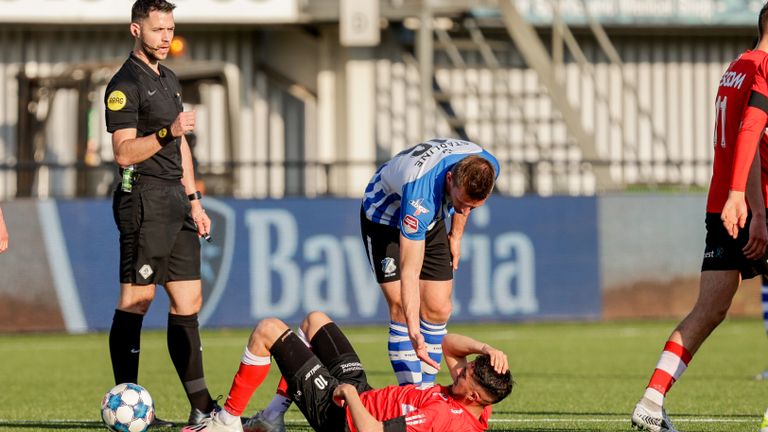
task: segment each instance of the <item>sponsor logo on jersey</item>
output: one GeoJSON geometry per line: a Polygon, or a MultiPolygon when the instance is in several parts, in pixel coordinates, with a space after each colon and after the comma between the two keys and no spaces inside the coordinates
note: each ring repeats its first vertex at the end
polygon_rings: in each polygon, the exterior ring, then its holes
{"type": "Polygon", "coordinates": [[[746,73],[740,73],[727,71],[722,77],[719,86],[729,88],[727,87],[740,89],[746,77],[746,73]]]}
{"type": "Polygon", "coordinates": [[[395,259],[390,257],[385,257],[381,262],[381,268],[383,273],[385,277],[389,277],[393,275],[397,269],[396,262],[395,264],[395,259]]]}
{"type": "Polygon", "coordinates": [[[450,409],[450,411],[452,414],[456,414],[458,415],[463,413],[464,411],[461,409],[450,409]]]}
{"type": "Polygon", "coordinates": [[[127,98],[123,92],[118,90],[113,90],[109,95],[107,99],[107,108],[112,111],[118,111],[124,108],[127,102],[127,98]]]}
{"type": "Polygon", "coordinates": [[[403,221],[403,228],[406,233],[411,234],[418,232],[418,223],[419,225],[418,219],[410,215],[406,215],[403,221]]]}
{"type": "Polygon", "coordinates": [[[418,216],[421,214],[428,214],[430,210],[426,208],[421,205],[423,201],[423,199],[418,199],[416,200],[410,200],[409,202],[410,206],[414,207],[415,209],[413,213],[414,216],[418,216]]]}

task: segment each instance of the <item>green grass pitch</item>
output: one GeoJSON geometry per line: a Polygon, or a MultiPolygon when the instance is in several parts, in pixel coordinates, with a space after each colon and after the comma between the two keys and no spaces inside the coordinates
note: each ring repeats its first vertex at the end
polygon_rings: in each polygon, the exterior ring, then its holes
{"type": "MultiPolygon", "coordinates": [[[[675,323],[665,322],[525,323],[450,325],[448,330],[470,335],[506,351],[517,385],[509,398],[495,407],[491,425],[494,431],[606,431],[629,430],[629,415],[637,399],[641,396],[665,340],[675,323]]],[[[99,415],[99,403],[112,382],[106,333],[73,336],[46,334],[0,335],[0,431],[103,430],[99,415]]],[[[680,431],[757,431],[762,414],[768,405],[768,382],[753,381],[752,377],[768,366],[768,341],[759,320],[727,320],[713,335],[694,358],[687,372],[671,391],[666,405],[680,431]]],[[[139,381],[153,394],[160,417],[181,422],[188,416],[188,404],[167,353],[164,331],[144,331],[139,381]]],[[[248,335],[248,330],[206,330],[202,334],[207,382],[214,395],[227,393],[248,335]]],[[[367,369],[371,384],[376,387],[395,383],[386,352],[386,325],[371,327],[344,327],[367,369]]],[[[247,415],[264,406],[272,396],[279,369],[273,365],[269,378],[252,398],[247,415]]],[[[292,407],[288,414],[289,431],[309,431],[298,410],[292,407]]],[[[447,382],[447,375],[441,371],[440,382],[447,382]]]]}

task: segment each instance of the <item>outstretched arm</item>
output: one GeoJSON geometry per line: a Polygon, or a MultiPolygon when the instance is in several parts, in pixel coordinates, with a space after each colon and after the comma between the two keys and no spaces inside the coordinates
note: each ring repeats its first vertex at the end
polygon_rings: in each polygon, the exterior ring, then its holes
{"type": "Polygon", "coordinates": [[[401,233],[400,238],[401,293],[401,300],[408,330],[409,337],[418,358],[437,369],[441,366],[429,357],[423,335],[420,331],[420,287],[419,280],[425,252],[425,240],[410,240],[401,233]]]}

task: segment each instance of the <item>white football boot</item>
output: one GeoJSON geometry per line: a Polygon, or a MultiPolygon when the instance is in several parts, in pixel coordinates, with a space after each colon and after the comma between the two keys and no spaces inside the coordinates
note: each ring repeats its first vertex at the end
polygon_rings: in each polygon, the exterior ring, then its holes
{"type": "Polygon", "coordinates": [[[222,421],[219,415],[219,411],[213,411],[210,416],[205,418],[199,423],[195,425],[190,425],[183,428],[181,432],[243,432],[243,426],[241,421],[238,417],[231,424],[227,424],[222,421]]]}
{"type": "Polygon", "coordinates": [[[658,432],[677,432],[663,407],[656,404],[645,399],[641,399],[636,405],[631,417],[632,427],[641,431],[658,432]]]}
{"type": "Polygon", "coordinates": [[[244,424],[244,432],[286,432],[286,429],[283,416],[282,415],[271,421],[268,421],[263,415],[263,411],[259,411],[252,417],[246,420],[244,424]]]}

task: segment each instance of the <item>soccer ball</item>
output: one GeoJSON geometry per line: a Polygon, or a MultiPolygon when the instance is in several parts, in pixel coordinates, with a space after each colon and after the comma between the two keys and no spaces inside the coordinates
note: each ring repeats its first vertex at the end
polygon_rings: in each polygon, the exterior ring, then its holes
{"type": "Polygon", "coordinates": [[[129,383],[123,383],[114,387],[106,393],[101,404],[101,417],[108,429],[114,432],[145,432],[154,417],[154,410],[152,398],[146,389],[137,384],[129,383]]]}

